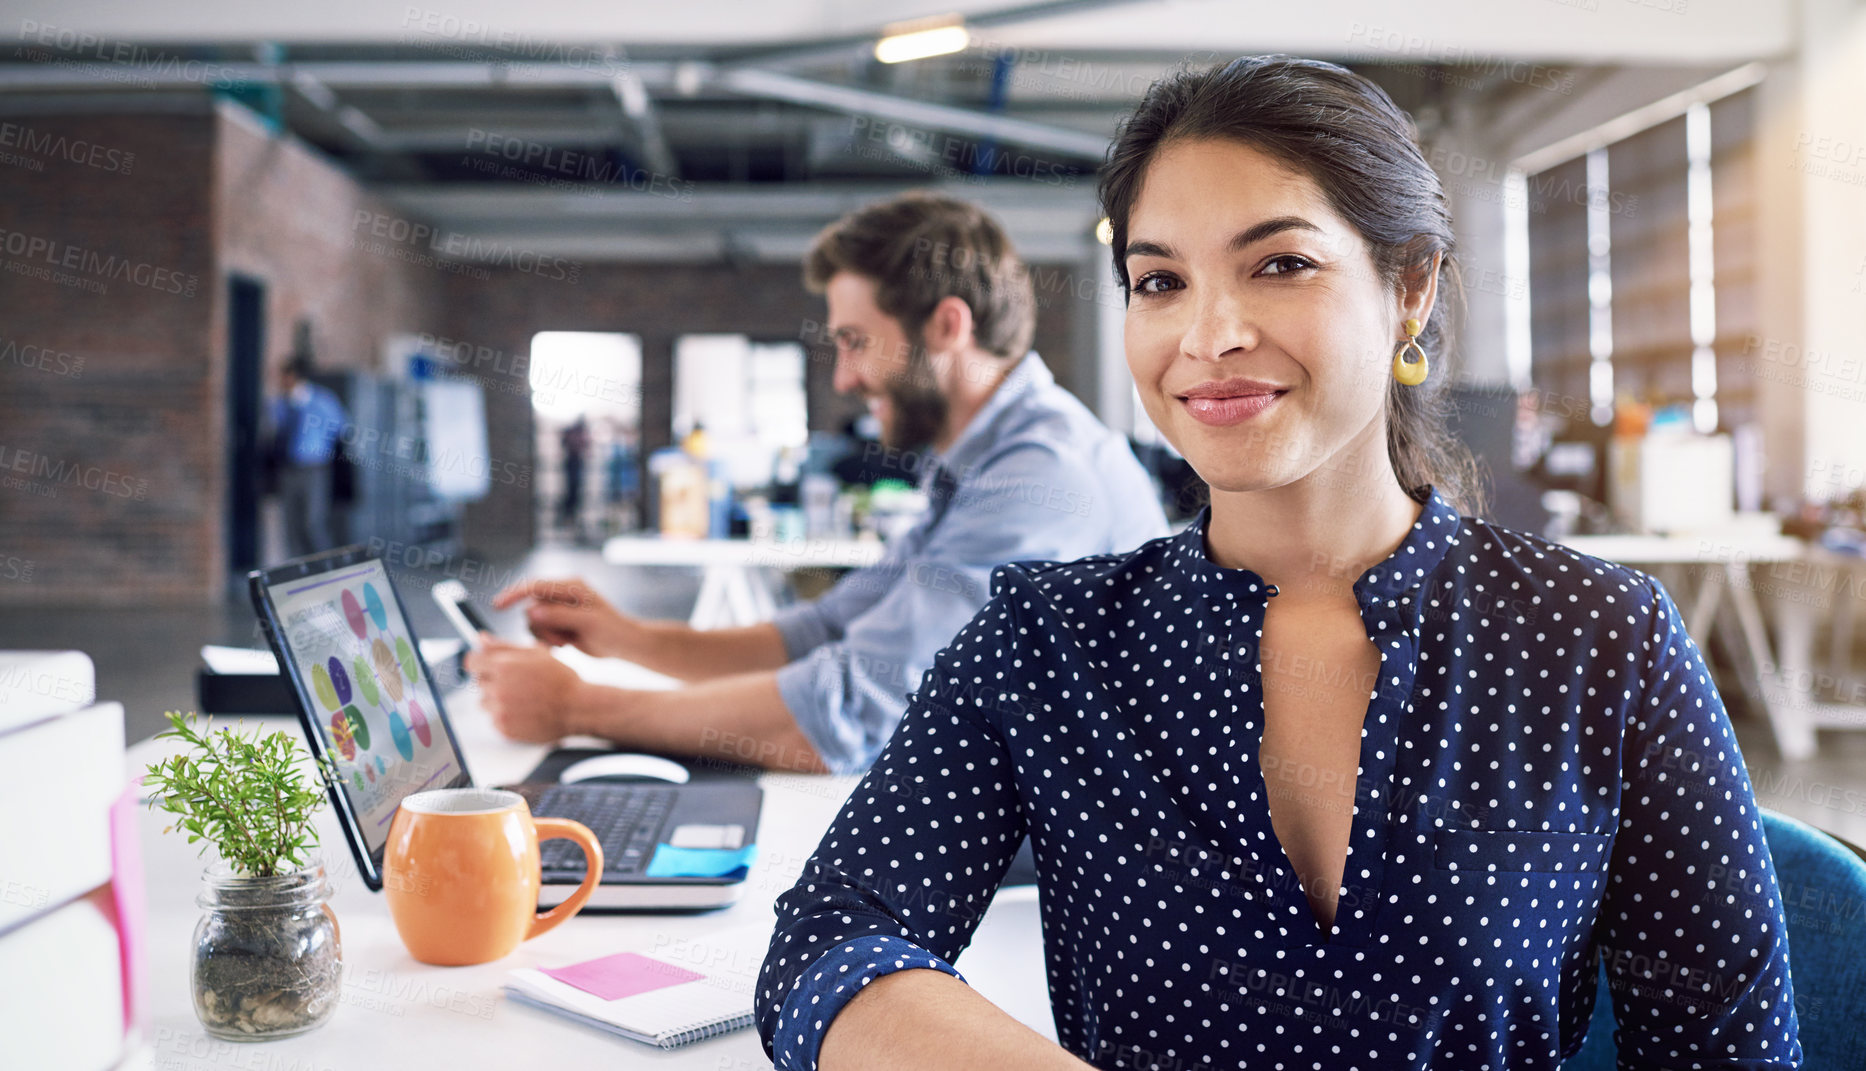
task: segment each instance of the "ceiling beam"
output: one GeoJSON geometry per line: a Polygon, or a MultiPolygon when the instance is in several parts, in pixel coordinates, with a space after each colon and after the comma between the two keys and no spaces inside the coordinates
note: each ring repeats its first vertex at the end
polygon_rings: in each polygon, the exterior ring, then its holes
{"type": "Polygon", "coordinates": [[[512,127],[492,123],[382,130],[377,139],[377,146],[385,151],[425,153],[484,149],[487,144],[596,146],[611,142],[616,138],[615,125],[592,120],[586,122],[534,124],[512,127]]]}
{"type": "Polygon", "coordinates": [[[564,86],[577,85],[607,87],[627,104],[627,95],[637,90],[617,87],[616,78],[628,78],[645,97],[649,88],[673,93],[695,85],[820,109],[887,120],[918,130],[947,132],[1005,142],[1099,162],[1110,136],[812,80],[754,68],[720,69],[704,64],[648,62],[606,65],[508,64],[465,62],[371,62],[335,61],[292,64],[207,63],[142,66],[104,63],[63,65],[29,64],[0,67],[0,92],[45,91],[123,86],[127,80],[144,89],[198,86],[226,81],[264,83],[307,79],[329,89],[564,86]]]}
{"type": "MultiPolygon", "coordinates": [[[[823,226],[861,205],[900,192],[901,184],[866,182],[750,190],[710,186],[644,192],[637,190],[557,190],[537,188],[465,188],[433,184],[373,184],[371,190],[401,212],[435,225],[438,245],[462,250],[461,259],[489,258],[513,248],[585,261],[706,261],[720,259],[729,244],[750,252],[756,260],[796,262],[823,226]]],[[[1024,181],[997,180],[980,183],[953,183],[940,186],[982,206],[1001,222],[1023,256],[1030,262],[1074,261],[1099,248],[1092,235],[1098,212],[1092,189],[1035,187],[1024,181]]]]}
{"type": "MultiPolygon", "coordinates": [[[[164,63],[44,63],[0,64],[0,92],[40,91],[94,87],[154,89],[200,87],[227,82],[272,83],[295,78],[301,71],[331,89],[480,88],[511,88],[578,86],[607,87],[623,64],[492,63],[469,61],[330,61],[277,64],[189,60],[164,63]]],[[[646,85],[672,89],[679,63],[631,62],[625,68],[646,85]]]]}
{"type": "Polygon", "coordinates": [[[656,109],[641,79],[631,71],[625,70],[612,77],[611,90],[624,115],[632,124],[640,145],[644,164],[649,171],[676,179],[680,176],[678,163],[659,124],[656,109]]]}
{"type": "MultiPolygon", "coordinates": [[[[628,189],[560,190],[432,184],[373,184],[372,192],[421,217],[464,224],[523,220],[571,220],[578,226],[593,222],[629,223],[668,218],[702,219],[710,222],[827,221],[903,189],[899,182],[826,183],[759,189],[707,185],[684,187],[659,197],[628,189]]],[[[1069,188],[1042,186],[1011,178],[980,182],[931,184],[977,203],[994,214],[1030,219],[1043,218],[1088,234],[1097,218],[1095,192],[1086,185],[1069,188]]]]}
{"type": "Polygon", "coordinates": [[[383,131],[371,118],[355,107],[341,103],[333,91],[310,73],[300,70],[293,73],[288,83],[309,106],[344,130],[364,148],[375,151],[384,151],[383,131]]]}
{"type": "MultiPolygon", "coordinates": [[[[1556,101],[1548,93],[1523,91],[1488,120],[1490,128],[1507,134],[1498,147],[1500,159],[1512,160],[1533,154],[1597,128],[1638,108],[1694,88],[1727,72],[1729,67],[1679,67],[1675,68],[1608,68],[1595,71],[1578,83],[1575,92],[1556,101]]],[[[1549,167],[1557,160],[1548,157],[1531,165],[1537,168],[1549,167]]],[[[1557,158],[1572,155],[1557,152],[1557,158]]]]}
{"type": "Polygon", "coordinates": [[[1099,162],[1105,153],[1111,137],[968,109],[909,99],[878,92],[805,79],[770,71],[751,68],[725,70],[715,75],[715,85],[749,96],[768,98],[820,109],[889,120],[918,130],[941,131],[1003,141],[1099,162]]]}

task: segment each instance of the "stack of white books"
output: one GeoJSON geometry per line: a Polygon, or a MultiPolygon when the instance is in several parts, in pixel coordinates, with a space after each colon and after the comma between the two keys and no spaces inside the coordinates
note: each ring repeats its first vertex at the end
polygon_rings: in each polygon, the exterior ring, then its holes
{"type": "Polygon", "coordinates": [[[136,795],[126,768],[124,716],[120,703],[95,701],[95,672],[90,658],[81,652],[0,651],[0,965],[0,1030],[8,1071],[108,1071],[133,1058],[139,1048],[134,1003],[143,901],[135,819],[136,795]]]}

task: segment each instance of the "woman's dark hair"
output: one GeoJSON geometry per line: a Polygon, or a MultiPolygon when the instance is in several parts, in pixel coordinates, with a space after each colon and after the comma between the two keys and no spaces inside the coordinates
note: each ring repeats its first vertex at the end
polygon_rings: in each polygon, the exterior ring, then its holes
{"type": "Polygon", "coordinates": [[[1242,57],[1210,70],[1174,72],[1151,86],[1131,116],[1122,122],[1100,175],[1100,200],[1111,225],[1114,270],[1125,294],[1130,285],[1125,265],[1128,220],[1151,162],[1165,146],[1180,140],[1226,139],[1244,143],[1311,177],[1334,210],[1367,241],[1378,276],[1396,292],[1403,277],[1418,279],[1439,253],[1437,300],[1417,341],[1431,358],[1431,374],[1423,385],[1409,387],[1390,379],[1386,402],[1388,456],[1400,484],[1415,500],[1424,501],[1432,484],[1463,514],[1482,511],[1482,489],[1471,453],[1447,431],[1449,368],[1453,320],[1463,297],[1448,205],[1440,180],[1417,147],[1410,120],[1377,84],[1336,64],[1281,55],[1242,57]]]}

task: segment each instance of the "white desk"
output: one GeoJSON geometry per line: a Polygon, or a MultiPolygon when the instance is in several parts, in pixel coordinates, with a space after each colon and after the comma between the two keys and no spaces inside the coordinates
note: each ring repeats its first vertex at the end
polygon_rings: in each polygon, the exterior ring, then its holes
{"type": "Polygon", "coordinates": [[[1628,564],[1660,567],[1701,566],[1695,597],[1674,591],[1687,617],[1686,630],[1701,647],[1708,642],[1722,595],[1728,591],[1742,632],[1755,683],[1751,691],[1766,712],[1779,750],[1788,759],[1805,759],[1816,753],[1816,728],[1866,728],[1866,705],[1822,701],[1817,693],[1833,681],[1846,681],[1854,615],[1861,600],[1854,592],[1866,592],[1866,559],[1837,553],[1776,531],[1773,518],[1726,531],[1674,536],[1644,535],[1571,536],[1561,542],[1586,554],[1628,564]],[[1822,611],[1832,615],[1833,640],[1825,673],[1815,669],[1814,650],[1816,626],[1822,611]],[[1777,633],[1772,644],[1756,592],[1762,592],[1777,633]],[[1756,576],[1749,572],[1750,565],[1762,567],[1756,576]]]}
{"type": "MultiPolygon", "coordinates": [[[[760,851],[741,900],[731,908],[700,915],[580,915],[492,964],[452,968],[427,966],[407,955],[382,897],[363,886],[343,837],[328,808],[318,818],[323,857],[334,891],[331,903],[341,929],[344,975],[342,1005],[326,1025],[298,1038],[251,1044],[224,1043],[205,1035],[192,1010],[189,982],[192,930],[202,911],[195,904],[204,865],[182,835],[161,833],[169,815],[145,810],[141,838],[148,889],[145,1020],[157,1067],[168,1069],[289,1068],[304,1071],[374,1071],[381,1068],[517,1069],[532,1066],[568,1067],[663,1066],[727,1071],[771,1067],[752,1028],[668,1052],[626,1041],[502,999],[503,973],[521,966],[556,966],[623,949],[667,955],[669,944],[748,924],[771,927],[774,901],[794,880],[857,779],[770,774],[761,778],[767,794],[759,835],[760,851]]],[[[468,692],[456,692],[447,705],[476,784],[502,784],[518,780],[545,754],[547,747],[514,744],[499,737],[468,692]]],[[[172,741],[151,741],[131,747],[132,770],[172,751],[172,741]]],[[[250,724],[301,731],[291,718],[247,719],[250,724]]]]}
{"type": "Polygon", "coordinates": [[[880,540],[803,540],[786,542],[743,539],[680,539],[651,536],[617,536],[604,542],[604,559],[613,564],[648,566],[682,566],[703,568],[702,586],[689,621],[695,629],[751,624],[770,619],[776,611],[770,592],[756,572],[762,569],[790,570],[811,567],[862,567],[879,560],[886,550],[880,540]]]}
{"type": "MultiPolygon", "coordinates": [[[[502,998],[504,972],[520,967],[557,966],[625,949],[676,958],[677,944],[749,924],[770,930],[775,898],[790,887],[859,778],[767,773],[759,779],[767,792],[758,833],[759,853],[738,904],[702,915],[579,915],[496,962],[470,967],[433,967],[413,960],[400,942],[383,897],[363,886],[340,829],[327,806],[316,819],[342,941],[344,973],[342,1002],[329,1023],[301,1037],[261,1043],[224,1043],[205,1034],[193,1013],[189,980],[192,930],[202,911],[195,903],[205,864],[182,835],[162,833],[168,814],[145,809],[140,820],[148,902],[144,1021],[156,1068],[166,1071],[377,1071],[384,1068],[513,1071],[523,1068],[657,1067],[741,1071],[771,1068],[754,1027],[666,1052],[594,1030],[502,998]]],[[[1007,889],[988,911],[959,967],[981,993],[1053,1039],[1034,888],[1007,889]]],[[[447,709],[476,784],[514,783],[550,749],[509,742],[494,730],[469,689],[446,696],[447,709]]],[[[576,659],[567,660],[591,677],[647,687],[665,679],[623,663],[576,659]]],[[[139,771],[174,748],[172,741],[149,740],[130,748],[131,769],[139,771]]],[[[294,718],[253,718],[251,725],[301,732],[294,718]]],[[[755,972],[764,955],[762,942],[745,965],[755,972]]]]}

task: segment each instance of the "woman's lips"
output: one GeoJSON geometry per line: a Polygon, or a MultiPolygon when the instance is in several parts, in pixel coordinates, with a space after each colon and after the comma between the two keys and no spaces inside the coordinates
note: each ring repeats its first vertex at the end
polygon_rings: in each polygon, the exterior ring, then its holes
{"type": "Polygon", "coordinates": [[[1256,416],[1272,406],[1287,391],[1279,391],[1272,393],[1245,394],[1219,397],[1187,397],[1180,400],[1193,419],[1212,426],[1227,426],[1237,424],[1256,416]]]}

